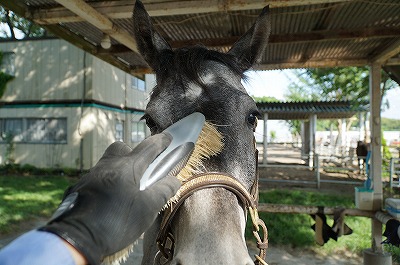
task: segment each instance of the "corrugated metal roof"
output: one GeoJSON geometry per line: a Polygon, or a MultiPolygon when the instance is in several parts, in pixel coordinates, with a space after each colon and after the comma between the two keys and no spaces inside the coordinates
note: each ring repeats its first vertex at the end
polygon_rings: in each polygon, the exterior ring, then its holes
{"type": "Polygon", "coordinates": [[[262,115],[268,114],[268,119],[273,120],[308,120],[312,114],[316,114],[318,119],[336,119],[349,118],[360,112],[367,111],[367,107],[356,106],[349,101],[300,101],[294,102],[257,102],[257,106],[262,115]]]}
{"type": "MultiPolygon", "coordinates": [[[[277,0],[271,2],[271,21],[272,29],[269,44],[257,69],[275,69],[313,67],[362,66],[375,62],[388,65],[400,65],[400,2],[396,0],[367,0],[359,1],[337,0],[277,0]]],[[[106,1],[102,0],[90,1],[70,1],[78,4],[74,7],[66,8],[54,0],[0,0],[0,4],[46,27],[55,34],[73,43],[104,60],[113,64],[127,72],[140,73],[146,72],[148,67],[143,60],[136,60],[139,56],[126,45],[112,39],[112,49],[102,49],[100,44],[103,34],[101,25],[92,25],[86,16],[79,17],[75,14],[86,5],[94,8],[97,13],[113,23],[113,29],[133,37],[132,14],[134,0],[106,1]]],[[[176,0],[142,0],[153,19],[157,29],[173,47],[197,43],[201,43],[213,49],[227,51],[234,42],[251,27],[266,1],[246,1],[232,0],[228,1],[212,0],[205,1],[197,0],[180,1],[176,0]]],[[[112,37],[114,33],[106,32],[112,37]]]]}

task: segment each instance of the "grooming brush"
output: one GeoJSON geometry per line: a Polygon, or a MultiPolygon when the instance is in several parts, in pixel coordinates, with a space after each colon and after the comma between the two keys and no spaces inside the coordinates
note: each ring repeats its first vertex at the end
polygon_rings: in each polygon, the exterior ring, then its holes
{"type": "MultiPolygon", "coordinates": [[[[219,153],[223,147],[222,136],[212,124],[206,121],[203,114],[195,112],[180,120],[164,130],[164,131],[172,136],[172,140],[168,147],[150,164],[144,173],[140,181],[140,190],[144,190],[162,178],[168,175],[176,175],[179,180],[183,183],[194,174],[201,172],[202,162],[210,157],[219,153]]],[[[109,256],[104,259],[102,264],[118,265],[122,262],[127,260],[129,254],[133,251],[134,243],[119,251],[109,256]]],[[[165,207],[172,202],[168,201],[165,207]]]]}

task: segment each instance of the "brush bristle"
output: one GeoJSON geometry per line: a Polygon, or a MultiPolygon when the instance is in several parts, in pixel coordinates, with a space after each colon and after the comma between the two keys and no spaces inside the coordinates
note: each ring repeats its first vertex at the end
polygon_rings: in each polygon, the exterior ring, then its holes
{"type": "Polygon", "coordinates": [[[122,263],[120,262],[125,262],[133,251],[134,247],[137,243],[137,241],[135,241],[135,242],[129,245],[125,248],[111,255],[104,258],[102,262],[103,265],[119,265],[122,263]]]}
{"type": "Polygon", "coordinates": [[[179,173],[176,177],[182,182],[184,182],[194,174],[202,172],[203,161],[211,157],[220,153],[223,147],[222,136],[215,126],[209,122],[205,122],[201,132],[197,141],[193,152],[185,166],[179,173]]]}
{"type": "MultiPolygon", "coordinates": [[[[203,161],[215,155],[219,154],[222,150],[224,145],[223,142],[223,138],[221,134],[214,125],[206,121],[201,132],[197,141],[193,152],[188,161],[184,167],[179,173],[177,177],[183,184],[192,176],[204,172],[203,167],[203,161]]],[[[179,191],[174,197],[170,198],[164,206],[161,211],[163,211],[169,207],[170,205],[175,203],[180,199],[179,191]]]]}

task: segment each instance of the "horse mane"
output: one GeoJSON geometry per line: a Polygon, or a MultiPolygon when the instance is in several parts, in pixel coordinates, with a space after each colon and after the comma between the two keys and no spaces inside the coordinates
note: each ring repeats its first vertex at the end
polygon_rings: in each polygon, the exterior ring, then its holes
{"type": "Polygon", "coordinates": [[[206,61],[213,61],[221,64],[229,68],[234,74],[239,76],[243,79],[246,79],[243,69],[236,57],[230,54],[207,49],[205,46],[199,45],[176,49],[175,51],[169,50],[165,50],[161,55],[159,69],[154,69],[157,75],[157,81],[165,80],[169,77],[174,76],[176,77],[181,76],[186,79],[196,83],[202,87],[204,84],[201,78],[201,68],[206,61]]]}

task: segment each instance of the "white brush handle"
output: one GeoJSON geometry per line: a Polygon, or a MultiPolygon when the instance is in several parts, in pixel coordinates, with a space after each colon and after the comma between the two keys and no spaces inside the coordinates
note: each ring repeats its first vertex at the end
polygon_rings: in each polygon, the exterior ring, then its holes
{"type": "Polygon", "coordinates": [[[184,160],[185,163],[190,156],[205,123],[205,118],[203,114],[195,112],[173,124],[164,130],[172,136],[172,140],[170,144],[148,167],[144,173],[140,181],[140,190],[144,190],[157,181],[164,177],[180,163],[184,160]]]}

